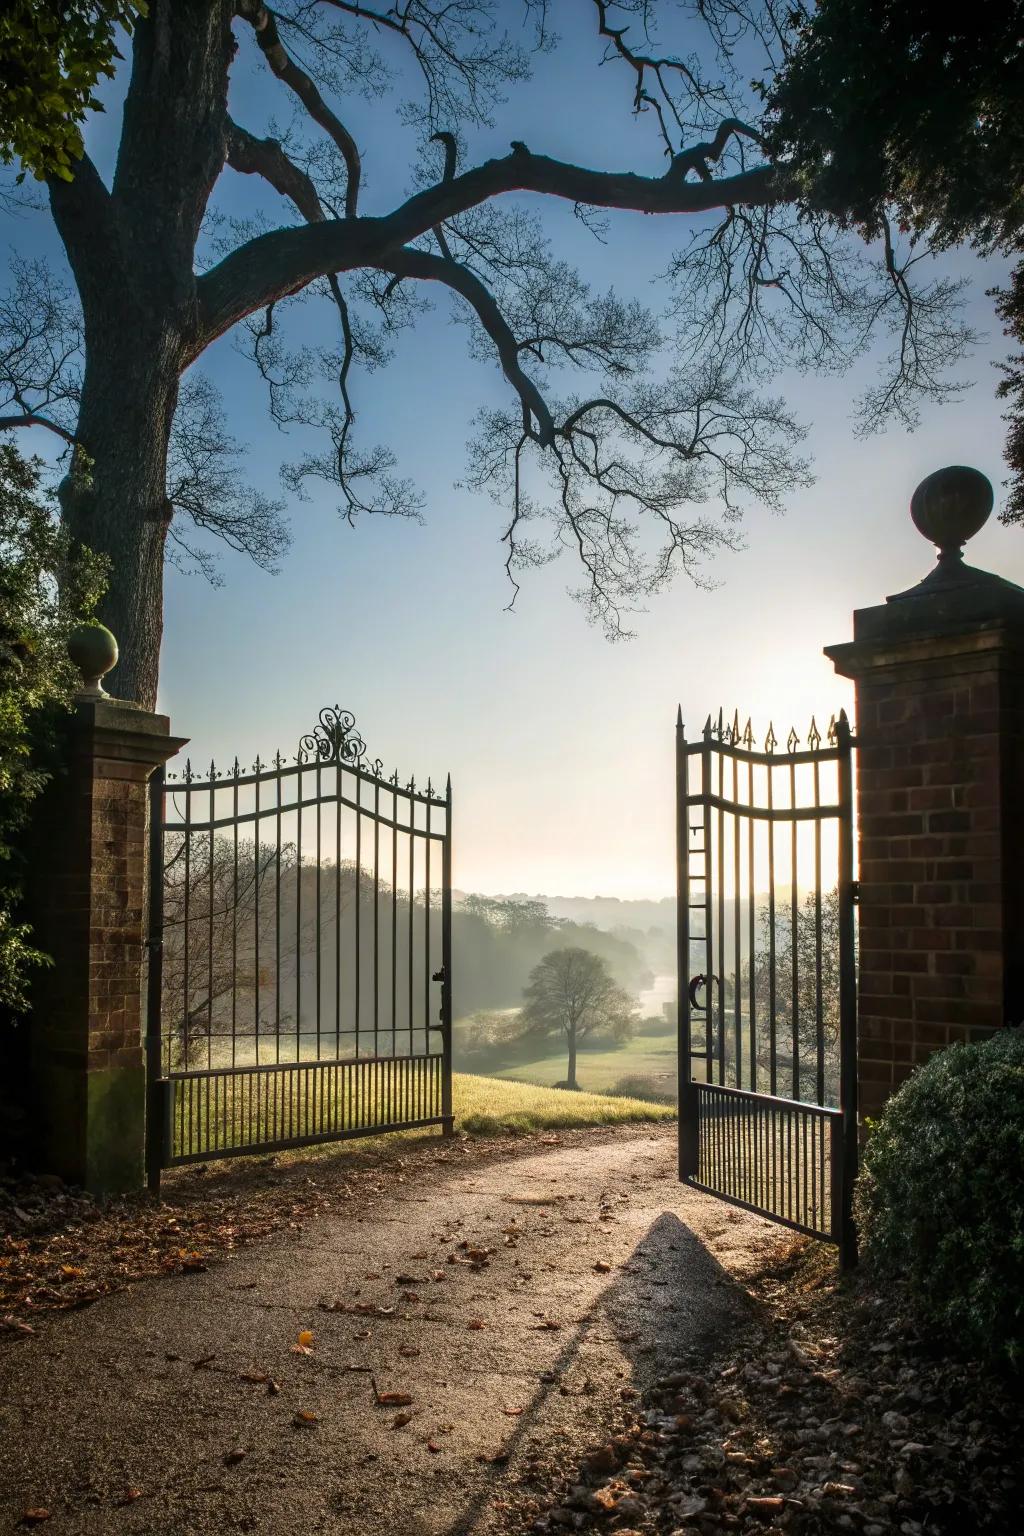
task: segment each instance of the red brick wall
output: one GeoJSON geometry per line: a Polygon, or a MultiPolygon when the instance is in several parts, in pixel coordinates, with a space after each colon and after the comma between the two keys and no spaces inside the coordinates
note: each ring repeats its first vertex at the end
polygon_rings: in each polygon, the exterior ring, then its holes
{"type": "Polygon", "coordinates": [[[1024,944],[1021,922],[1024,881],[1024,799],[1024,684],[998,651],[863,671],[857,681],[857,703],[860,914],[859,1038],[861,1111],[875,1115],[887,1097],[931,1051],[955,1041],[981,1038],[1003,1025],[1015,991],[1013,960],[1024,944]]]}

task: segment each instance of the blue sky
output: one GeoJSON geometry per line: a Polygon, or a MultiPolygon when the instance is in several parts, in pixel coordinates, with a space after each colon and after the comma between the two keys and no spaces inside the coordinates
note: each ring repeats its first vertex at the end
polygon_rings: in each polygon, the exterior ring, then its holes
{"type": "MultiPolygon", "coordinates": [[[[849,409],[877,363],[868,357],[848,376],[823,380],[785,373],[774,384],[807,424],[818,482],[789,499],[784,518],[753,507],[745,518],[746,548],[717,560],[711,592],[680,580],[635,619],[636,639],[612,646],[565,593],[577,578],[568,556],[526,577],[512,614],[503,566],[501,510],[458,487],[470,420],[481,403],[503,403],[508,394],[496,367],[468,358],[464,330],[451,326],[445,301],[400,339],[393,366],[356,384],[364,441],[390,440],[426,497],[424,525],[364,518],[354,530],[341,523],[329,487],[288,508],[294,542],[278,576],[265,575],[241,558],[225,554],[221,589],[169,570],[161,701],[199,763],[291,751],[326,703],[353,710],[372,755],[416,777],[453,775],[457,884],[464,889],[660,897],[673,891],[673,726],[677,701],[695,731],[718,705],[753,717],[755,728],[802,726],[852,701],[820,650],[850,636],[851,614],[925,575],[933,554],[908,520],[908,499],[921,477],[948,462],[976,465],[1000,486],[1002,433],[992,361],[1002,355],[1000,333],[983,290],[1002,275],[962,254],[947,264],[972,276],[971,317],[988,338],[962,370],[973,387],[955,404],[925,410],[919,431],[855,439],[849,409]]],[[[601,167],[659,173],[663,163],[651,126],[629,114],[629,76],[596,64],[584,0],[566,0],[557,19],[567,41],[507,103],[493,129],[473,135],[471,159],[506,151],[510,138],[525,138],[531,149],[601,167]]],[[[613,215],[607,245],[597,244],[563,206],[543,210],[547,229],[594,283],[657,302],[655,278],[683,237],[682,221],[613,215]]],[[[222,388],[252,483],[278,495],[277,467],[297,449],[267,421],[259,382],[226,337],[198,365],[222,388]]],[[[415,139],[393,111],[356,102],[348,114],[367,166],[363,212],[382,211],[408,191],[415,139]]],[[[289,116],[282,91],[244,47],[232,82],[232,111],[245,126],[263,134],[270,115],[289,116]]],[[[969,558],[1024,584],[1024,531],[1002,528],[994,518],[970,546],[969,558]]],[[[8,224],[6,243],[63,260],[52,229],[44,215],[8,224]]],[[[109,167],[117,126],[115,84],[108,114],[89,125],[88,144],[100,168],[109,167]]],[[[217,194],[220,208],[241,215],[253,206],[251,185],[226,171],[217,194]]],[[[330,317],[311,313],[301,321],[312,338],[330,317]]],[[[24,445],[50,455],[49,442],[24,433],[24,445]]]]}

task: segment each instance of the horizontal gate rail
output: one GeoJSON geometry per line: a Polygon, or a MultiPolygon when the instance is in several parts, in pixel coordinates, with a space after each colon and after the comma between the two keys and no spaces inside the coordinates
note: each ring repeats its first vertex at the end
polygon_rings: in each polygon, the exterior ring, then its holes
{"type": "Polygon", "coordinates": [[[443,793],[386,775],[379,760],[371,764],[349,711],[325,709],[292,758],[228,769],[159,774],[152,783],[150,952],[147,1045],[150,1125],[147,1157],[150,1186],[158,1188],[160,1167],[426,1126],[452,1127],[451,974],[452,799],[450,778],[443,793]]]}

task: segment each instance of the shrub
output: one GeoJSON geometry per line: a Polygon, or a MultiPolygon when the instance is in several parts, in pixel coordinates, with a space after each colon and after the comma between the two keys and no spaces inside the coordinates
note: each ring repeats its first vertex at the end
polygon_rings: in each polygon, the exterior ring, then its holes
{"type": "Polygon", "coordinates": [[[90,613],[102,589],[102,564],[93,556],[73,547],[50,508],[39,496],[40,468],[37,461],[26,461],[10,443],[0,441],[0,1007],[15,1015],[27,1009],[27,975],[43,958],[32,945],[30,933],[18,915],[24,871],[19,845],[32,803],[51,775],[54,722],[58,712],[68,708],[77,681],[65,645],[68,631],[90,613]]]}
{"type": "Polygon", "coordinates": [[[856,1211],[866,1261],[879,1277],[902,1280],[921,1320],[976,1355],[1020,1370],[1024,1365],[1024,1030],[1008,1029],[981,1044],[955,1045],[932,1056],[888,1102],[880,1120],[872,1126],[856,1191],[856,1211]]]}
{"type": "Polygon", "coordinates": [[[621,1077],[609,1091],[613,1096],[633,1098],[655,1103],[674,1104],[677,1096],[675,1084],[671,1079],[659,1078],[648,1075],[637,1074],[621,1077]]]}

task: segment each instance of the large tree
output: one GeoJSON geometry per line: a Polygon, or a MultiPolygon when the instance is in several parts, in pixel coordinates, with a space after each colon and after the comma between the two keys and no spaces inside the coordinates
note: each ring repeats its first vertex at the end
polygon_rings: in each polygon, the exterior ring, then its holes
{"type": "Polygon", "coordinates": [[[422,291],[446,291],[470,330],[469,349],[495,359],[508,385],[510,404],[481,410],[468,479],[502,501],[509,575],[568,546],[582,563],[581,598],[613,635],[644,595],[735,539],[734,519],[747,498],[775,505],[807,478],[799,425],[781,400],[760,393],[780,365],[842,369],[881,327],[897,344],[864,404],[868,416],[911,410],[915,398],[949,393],[944,370],[969,337],[953,316],[957,285],[927,277],[890,241],[873,266],[812,203],[765,137],[752,72],[771,79],[790,51],[792,10],[778,0],[585,0],[548,7],[543,0],[410,0],[380,10],[351,0],[152,0],[134,32],[116,163],[108,183],[84,154],[71,181],[51,178],[48,199],[77,291],[22,261],[0,320],[1,423],[49,427],[73,448],[79,468],[63,499],[70,531],[112,560],[103,616],[122,641],[117,691],[152,704],[158,683],[164,557],[206,560],[198,525],[272,566],[285,539],[273,501],[247,501],[232,468],[232,443],[207,379],[185,375],[215,340],[236,329],[268,383],[270,413],[280,423],[318,424],[326,445],[287,470],[292,491],[319,474],[336,483],[342,514],[415,515],[419,500],[388,447],[362,443],[355,432],[358,369],[387,362],[390,334],[416,318],[422,291]],[[563,49],[597,48],[608,93],[624,90],[646,134],[622,156],[633,169],[606,170],[560,161],[517,139],[506,154],[480,161],[473,150],[503,94],[527,76],[531,51],[555,47],[554,23],[566,25],[563,49]],[[596,292],[552,249],[540,220],[550,199],[565,199],[599,238],[617,238],[629,284],[628,221],[604,232],[602,209],[668,216],[681,221],[681,247],[666,276],[662,317],[615,291],[596,292]],[[405,88],[403,50],[421,85],[405,116],[420,129],[410,195],[391,207],[363,186],[377,147],[355,142],[347,109],[361,92],[378,101],[379,121],[396,111],[387,91],[405,88]],[[288,347],[288,302],[300,294],[328,306],[337,342],[316,352],[288,347]],[[267,193],[261,217],[245,228],[219,211],[214,189],[226,174],[257,178],[267,193]],[[265,72],[266,121],[239,121],[228,107],[232,71],[253,56],[265,72]],[[285,130],[270,127],[271,113],[291,104],[296,118],[285,130]]]}
{"type": "Polygon", "coordinates": [[[519,1019],[526,1030],[564,1035],[568,1053],[566,1087],[577,1090],[577,1055],[580,1042],[599,1033],[609,1035],[618,1042],[629,1037],[635,1024],[637,1013],[636,1001],[613,980],[603,959],[590,951],[577,947],[565,947],[549,952],[530,974],[519,1019]]]}

